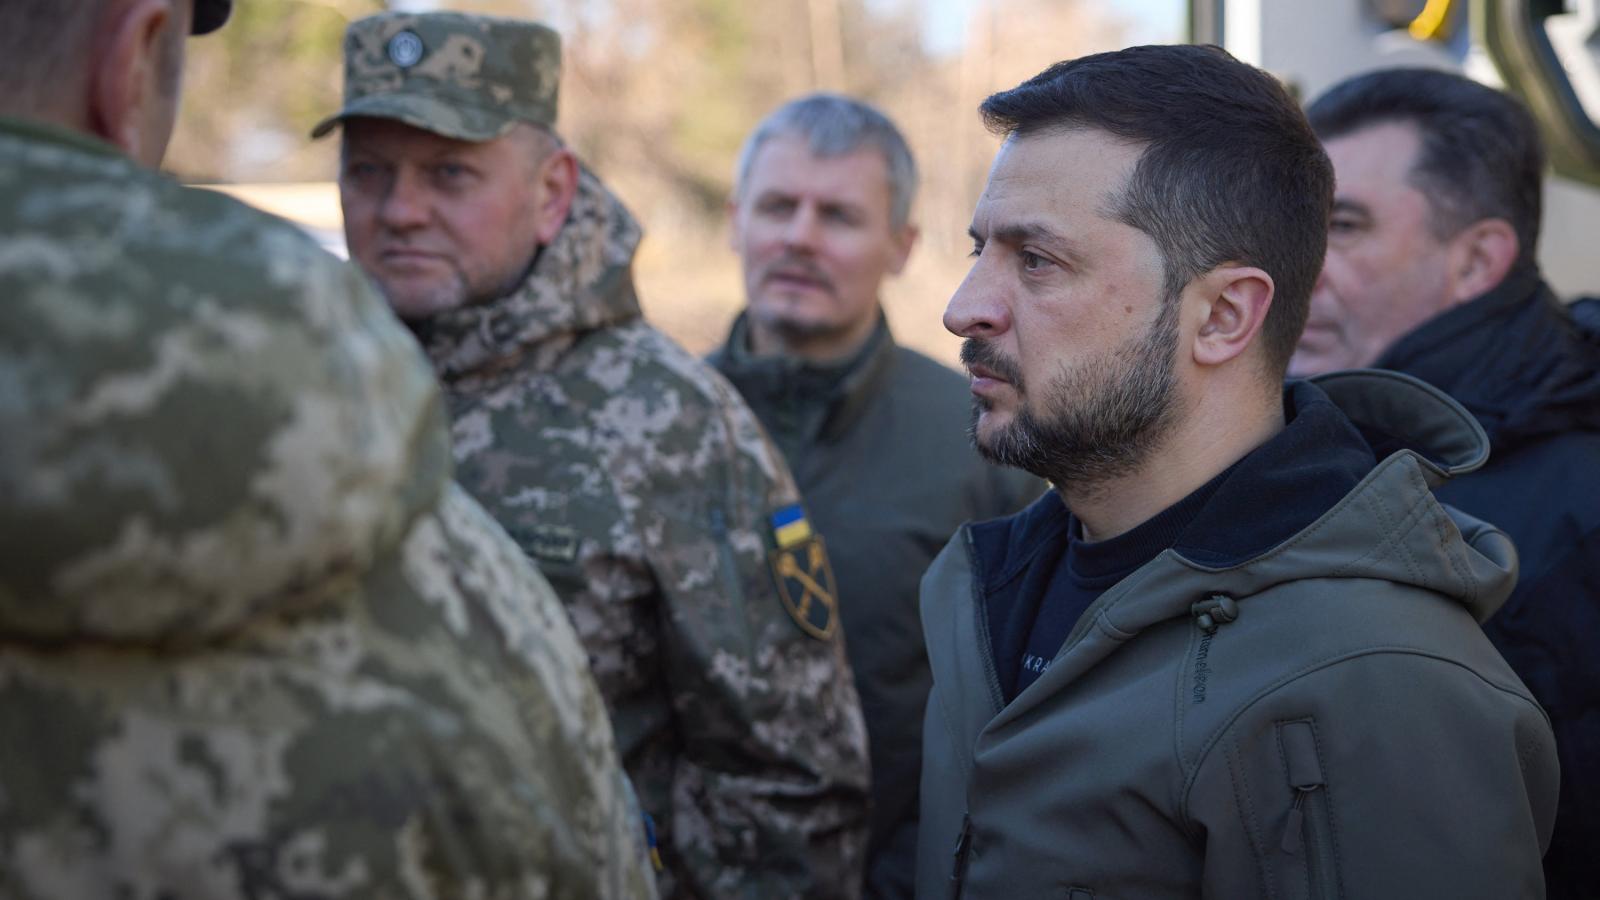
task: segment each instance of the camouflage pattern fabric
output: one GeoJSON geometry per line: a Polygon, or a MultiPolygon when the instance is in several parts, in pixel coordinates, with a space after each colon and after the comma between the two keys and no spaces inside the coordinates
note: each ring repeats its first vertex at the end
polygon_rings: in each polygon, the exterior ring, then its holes
{"type": "Polygon", "coordinates": [[[357,271],[325,254],[295,229],[211,192],[184,189],[88,138],[0,119],[0,435],[0,792],[0,898],[599,898],[652,896],[639,818],[619,767],[603,703],[558,599],[513,543],[449,478],[449,449],[441,400],[422,354],[357,271]]]}
{"type": "Polygon", "coordinates": [[[416,327],[447,388],[459,478],[541,567],[566,602],[609,706],[626,768],[661,833],[665,896],[714,898],[859,897],[865,835],[868,769],[863,721],[824,578],[820,545],[807,540],[782,548],[797,520],[775,530],[774,514],[800,515],[793,479],[747,407],[720,376],[641,320],[629,269],[640,231],[620,203],[586,170],[569,219],[518,291],[493,303],[452,310],[416,327]],[[819,592],[779,594],[779,570],[804,564],[819,592]]]}
{"type": "Polygon", "coordinates": [[[316,125],[311,137],[322,137],[347,117],[366,116],[394,119],[459,140],[484,141],[505,134],[518,121],[549,127],[556,122],[560,66],[560,40],[555,31],[533,22],[445,12],[418,14],[390,12],[367,17],[350,24],[345,37],[345,103],[340,112],[316,125]]]}

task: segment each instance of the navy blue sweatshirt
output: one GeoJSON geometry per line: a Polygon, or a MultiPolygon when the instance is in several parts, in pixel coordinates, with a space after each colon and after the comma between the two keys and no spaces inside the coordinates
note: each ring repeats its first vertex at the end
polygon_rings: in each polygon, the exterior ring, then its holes
{"type": "Polygon", "coordinates": [[[1121,536],[1099,542],[1084,542],[1080,525],[1053,491],[1016,516],[972,526],[971,531],[984,589],[986,618],[1003,696],[1008,704],[1048,668],[1086,609],[1106,590],[1171,546],[1195,562],[1224,567],[1252,558],[1299,532],[1341,500],[1377,464],[1372,447],[1384,445],[1383,436],[1361,434],[1316,386],[1292,381],[1284,392],[1286,428],[1189,495],[1121,536]],[[995,561],[1007,558],[1016,561],[1007,571],[992,571],[995,561]]]}

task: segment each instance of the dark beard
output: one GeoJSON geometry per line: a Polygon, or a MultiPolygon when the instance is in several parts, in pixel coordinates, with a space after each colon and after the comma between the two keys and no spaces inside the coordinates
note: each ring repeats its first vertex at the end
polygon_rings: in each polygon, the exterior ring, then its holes
{"type": "Polygon", "coordinates": [[[1054,484],[1082,492],[1135,471],[1169,432],[1177,404],[1174,369],[1177,338],[1177,302],[1168,297],[1157,319],[1144,335],[1117,348],[1061,371],[1044,387],[1038,414],[1026,404],[1027,395],[1014,362],[1002,357],[988,344],[968,338],[960,353],[963,363],[984,365],[1013,384],[1022,403],[1012,423],[984,442],[977,438],[978,419],[989,403],[975,397],[970,433],[980,454],[993,463],[1023,469],[1054,484]]]}

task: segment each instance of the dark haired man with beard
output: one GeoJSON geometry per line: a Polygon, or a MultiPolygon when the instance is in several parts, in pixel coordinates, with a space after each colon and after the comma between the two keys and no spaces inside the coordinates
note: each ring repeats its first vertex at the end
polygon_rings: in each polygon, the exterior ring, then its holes
{"type": "Polygon", "coordinates": [[[1062,63],[982,104],[986,124],[1006,137],[973,218],[974,266],[945,311],[946,327],[963,337],[976,405],[973,438],[986,456],[1048,478],[1056,490],[1012,518],[964,527],[924,577],[921,605],[934,680],[927,713],[917,880],[919,896],[1087,898],[1537,896],[1554,813],[1557,773],[1549,721],[1476,625],[1502,602],[1515,580],[1515,555],[1503,533],[1440,506],[1430,488],[1484,461],[1484,432],[1456,403],[1421,382],[1391,373],[1348,373],[1283,385],[1325,249],[1332,167],[1296,105],[1272,78],[1212,47],[1141,47],[1062,63]]]}

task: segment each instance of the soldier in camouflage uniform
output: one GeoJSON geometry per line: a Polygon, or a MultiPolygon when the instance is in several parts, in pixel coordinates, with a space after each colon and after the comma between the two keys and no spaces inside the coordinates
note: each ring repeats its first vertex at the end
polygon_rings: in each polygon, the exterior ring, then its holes
{"type": "Polygon", "coordinates": [[[566,603],[610,708],[625,764],[660,835],[663,893],[679,897],[840,898],[858,895],[865,827],[867,771],[863,722],[840,640],[834,585],[821,539],[810,533],[791,477],[750,412],[726,382],[641,319],[629,269],[641,232],[629,213],[553,136],[560,48],[555,33],[531,23],[449,14],[387,13],[353,23],[347,36],[346,106],[316,129],[320,135],[343,123],[342,194],[351,251],[416,331],[447,388],[459,477],[546,573],[566,603]]]}
{"type": "Polygon", "coordinates": [[[519,550],[467,495],[452,484],[443,404],[424,358],[359,272],[323,252],[296,229],[211,192],[186,189],[150,170],[167,143],[179,64],[183,35],[220,27],[228,3],[190,0],[88,0],[71,41],[40,24],[60,20],[59,0],[8,0],[0,10],[0,282],[0,615],[0,897],[11,898],[609,898],[653,895],[640,818],[620,770],[602,700],[557,597],[519,550]],[[148,86],[171,92],[166,109],[105,100],[23,95],[31,51],[5,36],[21,35],[115,85],[170,70],[148,86]]]}

